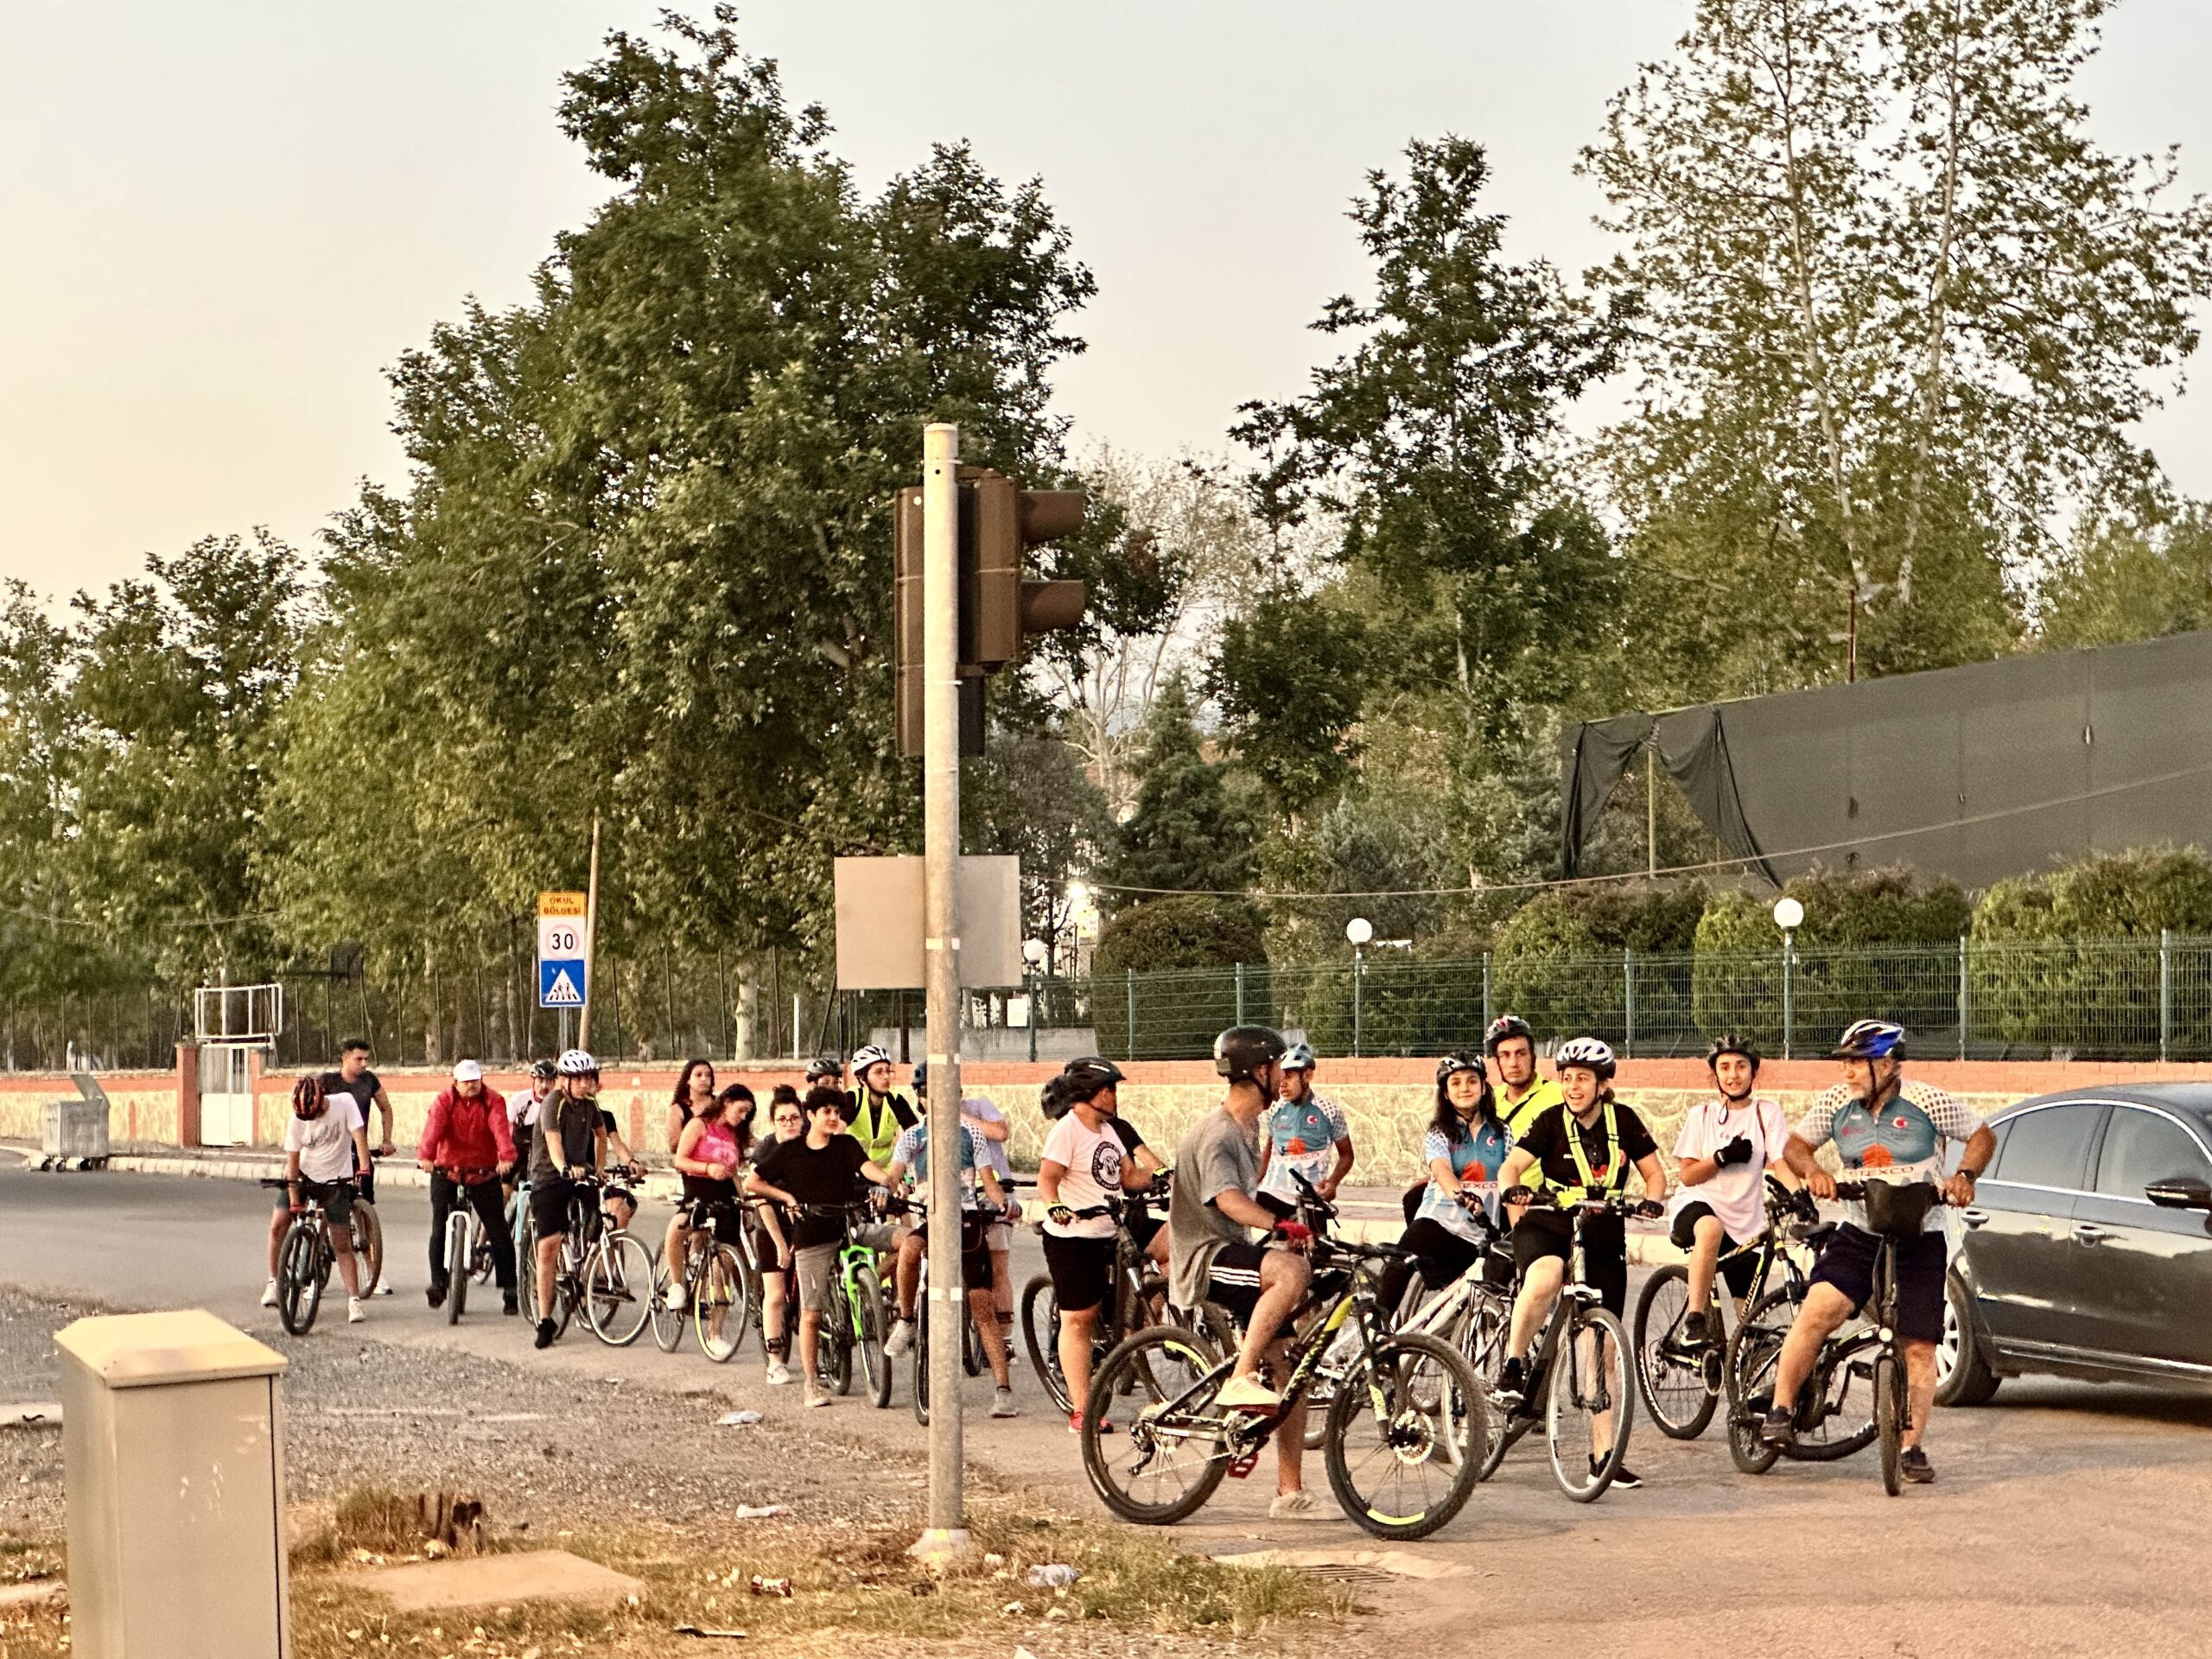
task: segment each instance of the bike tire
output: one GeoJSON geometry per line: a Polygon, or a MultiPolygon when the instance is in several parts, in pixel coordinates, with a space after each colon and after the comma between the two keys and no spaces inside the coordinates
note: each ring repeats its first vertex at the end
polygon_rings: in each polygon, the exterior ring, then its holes
{"type": "Polygon", "coordinates": [[[883,1318],[884,1300],[878,1276],[873,1268],[863,1267],[855,1274],[860,1300],[855,1310],[856,1323],[855,1338],[861,1374],[872,1405],[878,1409],[887,1409],[891,1404],[894,1388],[893,1363],[887,1351],[883,1318]]]}
{"type": "Polygon", "coordinates": [[[685,1323],[685,1311],[674,1303],[675,1288],[664,1264],[656,1267],[650,1321],[656,1346],[664,1353],[673,1353],[681,1344],[685,1323]]]}
{"type": "Polygon", "coordinates": [[[373,1294],[382,1280],[385,1249],[384,1233],[376,1205],[357,1196],[351,1208],[350,1227],[358,1262],[361,1264],[359,1275],[359,1294],[365,1299],[373,1294]]]}
{"type": "Polygon", "coordinates": [[[1909,1404],[1904,1373],[1897,1354],[1885,1349],[1875,1357],[1873,1376],[1874,1401],[1881,1475],[1885,1491],[1893,1498],[1902,1491],[1902,1435],[1908,1418],[1909,1404]]]}
{"type": "Polygon", "coordinates": [[[852,1379],[851,1316],[841,1274],[831,1277],[830,1305],[823,1316],[817,1344],[817,1361],[821,1380],[838,1396],[849,1395],[852,1379]]]}
{"type": "Polygon", "coordinates": [[[1050,1275],[1039,1274],[1028,1281],[1020,1297],[1020,1319],[1025,1344],[1033,1370],[1062,1415],[1071,1413],[1072,1406],[1058,1352],[1059,1316],[1055,1289],[1050,1275]]]}
{"type": "Polygon", "coordinates": [[[448,1325],[457,1325],[463,1311],[470,1278],[471,1233],[466,1209],[457,1211],[448,1218],[446,1260],[448,1279],[446,1313],[448,1325]]]}
{"type": "Polygon", "coordinates": [[[307,1335],[314,1325],[322,1295],[323,1276],[317,1262],[318,1247],[314,1228],[301,1217],[290,1222],[280,1249],[278,1313],[285,1332],[296,1338],[307,1335]]]}
{"type": "Polygon", "coordinates": [[[653,1254],[644,1242],[625,1232],[607,1233],[587,1258],[585,1281],[586,1320],[595,1335],[608,1346],[625,1347],[635,1342],[649,1320],[655,1264],[653,1254]]]}
{"type": "Polygon", "coordinates": [[[929,1312],[925,1305],[917,1307],[914,1343],[912,1350],[911,1403],[913,1414],[918,1423],[926,1428],[931,1420],[929,1396],[929,1312]]]}
{"type": "MultiPolygon", "coordinates": [[[[1874,1402],[1870,1398],[1863,1420],[1856,1421],[1851,1429],[1831,1439],[1808,1439],[1802,1433],[1783,1454],[1792,1461],[1815,1463],[1836,1461],[1856,1454],[1875,1441],[1878,1435],[1874,1402]]],[[[1839,1361],[1827,1373],[1831,1381],[1839,1375],[1847,1375],[1853,1356],[1878,1347],[1878,1338],[1869,1330],[1844,1344],[1839,1361]]],[[[1827,1410],[1818,1426],[1823,1428],[1840,1414],[1827,1410]]],[[[1844,1383],[1844,1399],[1849,1398],[1849,1382],[1844,1383]]],[[[1871,1357],[1865,1362],[1872,1372],[1871,1357]]]]}
{"type": "Polygon", "coordinates": [[[963,1292],[962,1301],[963,1338],[961,1347],[963,1370],[967,1377],[980,1376],[988,1370],[988,1356],[983,1346],[982,1331],[973,1318],[973,1312],[963,1292]]]}
{"type": "Polygon", "coordinates": [[[1554,1475],[1565,1495],[1575,1502],[1592,1503],[1608,1489],[1624,1459],[1635,1414],[1636,1384],[1632,1379],[1626,1329],[1618,1317],[1602,1307],[1586,1306],[1578,1310],[1560,1338],[1560,1348],[1552,1357],[1545,1410],[1546,1434],[1554,1475]],[[1569,1421],[1608,1407],[1613,1414],[1610,1449],[1594,1472],[1590,1467],[1588,1446],[1573,1435],[1569,1421]],[[1587,1368],[1580,1353],[1586,1335],[1592,1338],[1592,1357],[1587,1368]]]}
{"type": "MultiPolygon", "coordinates": [[[[1691,1370],[1666,1353],[1666,1344],[1675,1338],[1688,1310],[1688,1275],[1686,1267],[1674,1263],[1658,1269],[1648,1279],[1638,1299],[1633,1325],[1637,1379],[1649,1416],[1664,1435],[1680,1441],[1700,1438],[1719,1407],[1720,1389],[1707,1382],[1702,1370],[1691,1370]]],[[[1721,1318],[1717,1299],[1709,1306],[1708,1318],[1721,1318]]]]}
{"type": "Polygon", "coordinates": [[[1488,1443],[1486,1387],[1462,1353],[1449,1343],[1427,1332],[1401,1332],[1384,1338],[1353,1364],[1332,1401],[1325,1425],[1325,1455],[1331,1487],[1344,1513],[1362,1529],[1378,1538],[1402,1541],[1425,1538],[1454,1520],[1480,1481],[1481,1453],[1488,1443]],[[1388,1421],[1380,1432],[1381,1478],[1409,1470],[1438,1471],[1440,1483],[1433,1491],[1424,1478],[1416,1509],[1409,1494],[1369,1493],[1357,1483],[1364,1470],[1378,1460],[1370,1455],[1355,1470],[1348,1446],[1357,1427],[1387,1410],[1388,1421]],[[1438,1374],[1433,1383],[1421,1382],[1413,1371],[1433,1367],[1438,1374]]]}
{"type": "Polygon", "coordinates": [[[1220,1420],[1219,1411],[1209,1409],[1218,1380],[1193,1400],[1186,1417],[1199,1432],[1188,1439],[1163,1441],[1159,1422],[1147,1423],[1166,1402],[1221,1367],[1219,1354],[1204,1335],[1179,1325],[1164,1325],[1139,1331],[1115,1347],[1094,1375],[1081,1437],[1084,1468],[1095,1492],[1117,1517],[1139,1525],[1169,1525],[1187,1518],[1208,1501],[1229,1471],[1226,1451],[1211,1447],[1204,1429],[1207,1419],[1220,1420]],[[1115,1453],[1142,1454],[1152,1446],[1179,1443],[1192,1452],[1183,1465],[1192,1470],[1191,1484],[1164,1502],[1147,1503],[1121,1478],[1115,1453]],[[1121,1396],[1126,1379],[1132,1408],[1116,1434],[1101,1433],[1108,1414],[1103,1405],[1121,1396]]]}
{"type": "Polygon", "coordinates": [[[1731,1457],[1739,1471],[1752,1475],[1765,1474],[1782,1456],[1781,1448],[1766,1441],[1761,1434],[1764,1415],[1771,1401],[1775,1373],[1791,1306],[1787,1292],[1777,1289],[1763,1297],[1739,1323],[1729,1339],[1724,1367],[1724,1386],[1727,1399],[1726,1426],[1731,1457]]]}
{"type": "Polygon", "coordinates": [[[703,1245],[705,1266],[692,1283],[691,1312],[696,1338],[702,1354],[715,1363],[727,1363],[741,1350],[750,1316],[748,1284],[741,1259],[731,1246],[715,1240],[703,1245]]]}

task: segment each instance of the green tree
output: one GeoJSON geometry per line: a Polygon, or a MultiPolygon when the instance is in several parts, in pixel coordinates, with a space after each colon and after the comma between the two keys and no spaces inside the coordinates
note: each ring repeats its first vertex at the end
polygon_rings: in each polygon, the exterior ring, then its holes
{"type": "Polygon", "coordinates": [[[1184,892],[1236,893],[1247,887],[1254,870],[1255,836],[1250,819],[1226,786],[1224,767],[1204,758],[1188,689],[1178,676],[1160,693],[1147,723],[1145,744],[1138,770],[1142,780],[1135,810],[1120,829],[1117,843],[1097,873],[1103,909],[1109,913],[1158,893],[1184,892]]]}
{"type": "Polygon", "coordinates": [[[26,584],[11,580],[0,588],[0,993],[11,1004],[39,1001],[63,991],[83,988],[84,931],[76,923],[62,855],[71,819],[69,782],[79,749],[79,722],[69,690],[74,645],[67,630],[51,618],[26,584]]]}
{"type": "Polygon", "coordinates": [[[2202,504],[2190,504],[2171,516],[2084,524],[2064,552],[2052,561],[2037,582],[2037,617],[2040,643],[2053,648],[2094,647],[2212,627],[2212,515],[2202,504]]]}
{"type": "Polygon", "coordinates": [[[1269,804],[1288,821],[1333,796],[1352,772],[1360,748],[1352,731],[1359,717],[1365,677],[1367,624],[1359,613],[1306,598],[1289,588],[1257,592],[1248,607],[1224,620],[1206,683],[1206,693],[1217,705],[1243,765],[1258,779],[1269,804]]]}
{"type": "Polygon", "coordinates": [[[1066,741],[1046,731],[1015,732],[996,726],[990,730],[985,754],[963,765],[961,805],[963,852],[1017,856],[1020,860],[1024,937],[1042,938],[1057,961],[1058,938],[1072,920],[1068,889],[1071,879],[1091,869],[1115,837],[1116,824],[1104,795],[1086,776],[1081,759],[1066,741]]]}

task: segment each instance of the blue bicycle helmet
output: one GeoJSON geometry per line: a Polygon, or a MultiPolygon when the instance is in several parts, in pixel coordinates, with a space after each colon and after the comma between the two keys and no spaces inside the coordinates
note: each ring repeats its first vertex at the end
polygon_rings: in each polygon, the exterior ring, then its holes
{"type": "Polygon", "coordinates": [[[1866,1020],[1854,1023],[1845,1030],[1831,1058],[1870,1059],[1889,1058],[1902,1059],[1905,1056],[1906,1030],[1899,1024],[1877,1020],[1866,1020]]]}

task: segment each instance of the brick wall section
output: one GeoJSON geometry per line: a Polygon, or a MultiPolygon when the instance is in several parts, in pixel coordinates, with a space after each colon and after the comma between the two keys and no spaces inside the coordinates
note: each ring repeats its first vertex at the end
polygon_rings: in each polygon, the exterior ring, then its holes
{"type": "MultiPolygon", "coordinates": [[[[1360,1158],[1355,1179],[1382,1183],[1415,1179],[1421,1135],[1433,1100],[1433,1063],[1421,1059],[1330,1058],[1322,1061],[1318,1085],[1348,1111],[1360,1158]]],[[[2153,1081],[2212,1083],[2212,1064],[1929,1061],[1911,1064],[1910,1075],[1961,1095],[1985,1113],[2027,1096],[2073,1088],[2153,1081]]],[[[1198,1118],[1220,1101],[1221,1087],[1208,1062],[1133,1062],[1124,1065],[1123,1110],[1166,1157],[1198,1118]]],[[[110,1132],[116,1143],[178,1144],[181,1087],[195,1077],[192,1051],[185,1049],[177,1071],[108,1073],[101,1078],[116,1111],[110,1132]]],[[[1624,1061],[1618,1087],[1623,1098],[1642,1112],[1667,1150],[1683,1116],[1707,1092],[1707,1069],[1695,1058],[1624,1061]]],[[[1018,1166],[1033,1168],[1046,1127],[1035,1107],[1038,1087],[1058,1069],[1052,1064],[974,1063],[964,1071],[965,1091],[993,1098],[1012,1122],[1011,1147],[1018,1166]]],[[[601,1094],[632,1145],[650,1157],[664,1154],[664,1116],[677,1076],[670,1066],[608,1067],[601,1094]]],[[[0,1073],[0,1139],[38,1142],[46,1102],[77,1092],[66,1075],[0,1073]]],[[[396,1141],[410,1154],[432,1099],[447,1084],[445,1070],[378,1068],[396,1111],[396,1141]]],[[[1828,1060],[1769,1061],[1761,1072],[1761,1092],[1774,1096],[1793,1116],[1814,1094],[1839,1080],[1840,1068],[1828,1060]]],[[[294,1072],[275,1071],[257,1079],[257,1136],[273,1145],[282,1135],[294,1072]]],[[[801,1068],[783,1065],[717,1067],[722,1081],[741,1078],[764,1097],[775,1083],[803,1084],[801,1068]]],[[[507,1094],[527,1088],[527,1073],[501,1070],[490,1074],[493,1086],[507,1094]]]]}

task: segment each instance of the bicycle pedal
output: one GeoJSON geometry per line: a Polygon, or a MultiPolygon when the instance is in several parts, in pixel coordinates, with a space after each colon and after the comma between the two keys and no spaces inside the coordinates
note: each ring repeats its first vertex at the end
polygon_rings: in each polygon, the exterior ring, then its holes
{"type": "Polygon", "coordinates": [[[1227,1474],[1233,1478],[1243,1479],[1250,1474],[1257,1465],[1260,1452],[1256,1447],[1234,1457],[1227,1465],[1227,1474]]]}

